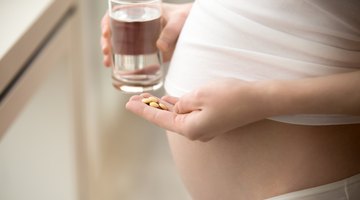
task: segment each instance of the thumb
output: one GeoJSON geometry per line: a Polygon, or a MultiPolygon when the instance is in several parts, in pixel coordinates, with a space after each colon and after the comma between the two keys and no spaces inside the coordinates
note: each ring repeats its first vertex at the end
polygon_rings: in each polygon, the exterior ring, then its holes
{"type": "Polygon", "coordinates": [[[195,98],[194,99],[193,93],[188,93],[181,97],[178,102],[174,105],[174,111],[179,114],[183,114],[190,113],[194,111],[198,111],[201,110],[201,105],[199,101],[195,98]]]}

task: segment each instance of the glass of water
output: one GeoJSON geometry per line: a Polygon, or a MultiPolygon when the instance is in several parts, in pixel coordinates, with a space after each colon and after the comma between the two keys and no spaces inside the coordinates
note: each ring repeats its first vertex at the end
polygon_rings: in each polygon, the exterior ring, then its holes
{"type": "Polygon", "coordinates": [[[161,0],[108,0],[110,20],[112,34],[111,38],[113,63],[112,77],[114,86],[121,91],[132,93],[139,93],[159,89],[163,83],[163,71],[161,54],[157,48],[156,43],[161,31],[161,27],[160,18],[162,13],[161,8],[161,0]]]}

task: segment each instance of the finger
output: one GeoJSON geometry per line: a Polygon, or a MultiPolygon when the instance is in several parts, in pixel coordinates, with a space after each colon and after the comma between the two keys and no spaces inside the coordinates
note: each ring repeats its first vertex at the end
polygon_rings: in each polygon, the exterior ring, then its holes
{"type": "MultiPolygon", "coordinates": [[[[198,125],[198,119],[201,113],[197,111],[189,114],[178,114],[174,112],[171,112],[154,108],[143,103],[141,101],[144,97],[140,95],[136,95],[131,97],[126,105],[126,109],[143,118],[155,124],[160,127],[182,135],[192,140],[202,139],[202,134],[203,132],[201,126],[198,125]]],[[[207,141],[207,138],[203,137],[204,141],[207,141]]]]}
{"type": "Polygon", "coordinates": [[[101,40],[102,53],[105,55],[110,54],[110,46],[109,42],[106,38],[102,37],[101,40]]]}
{"type": "Polygon", "coordinates": [[[102,34],[100,42],[101,44],[102,52],[104,56],[103,58],[103,62],[104,66],[109,67],[112,65],[111,48],[110,37],[111,33],[109,22],[110,24],[110,19],[107,12],[106,13],[103,17],[101,23],[102,34]]]}
{"type": "Polygon", "coordinates": [[[112,65],[112,57],[111,48],[108,44],[108,43],[103,40],[103,37],[101,42],[103,57],[103,62],[104,66],[109,67],[112,65]]]}
{"type": "Polygon", "coordinates": [[[110,32],[110,18],[108,14],[108,12],[106,12],[101,21],[101,25],[102,33],[103,36],[108,37],[110,32]]]}
{"type": "Polygon", "coordinates": [[[112,65],[112,57],[108,55],[104,55],[103,60],[103,65],[106,67],[111,67],[112,65]]]}
{"type": "Polygon", "coordinates": [[[179,120],[179,118],[177,114],[176,113],[158,109],[147,105],[141,102],[142,97],[140,96],[134,96],[128,101],[126,105],[126,109],[132,112],[137,115],[142,117],[147,120],[167,130],[168,130],[180,133],[182,132],[182,128],[181,130],[183,120],[179,120]]]}
{"type": "Polygon", "coordinates": [[[201,105],[197,98],[195,97],[193,93],[188,93],[181,97],[174,107],[174,111],[179,114],[184,114],[192,112],[201,110],[201,105]]]}
{"type": "Polygon", "coordinates": [[[143,93],[139,95],[141,98],[141,99],[137,99],[140,97],[134,97],[136,99],[133,99],[133,96],[130,100],[136,100],[143,101],[141,100],[145,98],[152,97],[153,97],[157,99],[157,102],[161,103],[166,106],[167,109],[162,109],[164,110],[173,111],[173,109],[174,105],[166,101],[165,101],[161,98],[156,97],[149,93],[143,93]]]}
{"type": "Polygon", "coordinates": [[[166,53],[170,51],[170,45],[168,41],[168,39],[164,38],[166,36],[160,36],[156,43],[157,46],[160,51],[164,53],[162,54],[168,54],[166,53]]]}
{"type": "Polygon", "coordinates": [[[165,27],[165,26],[167,23],[168,18],[166,14],[165,16],[165,13],[163,13],[160,19],[161,26],[162,28],[165,27]]]}
{"type": "Polygon", "coordinates": [[[166,106],[164,107],[166,108],[162,107],[163,110],[167,110],[171,112],[175,111],[174,110],[173,107],[174,109],[174,104],[170,103],[167,101],[163,100],[163,98],[161,98],[159,102],[159,104],[162,104],[162,106],[166,106]]]}
{"type": "Polygon", "coordinates": [[[178,37],[183,26],[185,20],[182,15],[177,15],[170,19],[169,20],[162,31],[159,38],[157,42],[157,45],[160,50],[164,52],[166,52],[170,51],[175,48],[175,45],[177,41],[178,37]]]}
{"type": "Polygon", "coordinates": [[[173,53],[173,51],[169,51],[167,52],[161,51],[162,55],[163,64],[164,63],[166,63],[170,61],[172,57],[173,53]]]}
{"type": "Polygon", "coordinates": [[[109,26],[110,25],[106,25],[102,26],[101,32],[103,37],[108,38],[110,38],[111,34],[111,30],[109,26]]]}
{"type": "Polygon", "coordinates": [[[171,104],[176,104],[176,103],[179,99],[179,98],[166,95],[161,98],[162,100],[167,102],[171,104]]]}
{"type": "Polygon", "coordinates": [[[160,5],[162,5],[162,11],[163,11],[162,15],[162,19],[165,24],[169,19],[169,16],[170,18],[172,12],[177,8],[177,5],[175,5],[172,3],[166,3],[164,2],[160,5]]]}
{"type": "Polygon", "coordinates": [[[142,98],[143,100],[143,98],[142,94],[138,95],[134,95],[130,97],[129,101],[141,101],[142,98]]]}
{"type": "Polygon", "coordinates": [[[149,93],[142,93],[139,95],[143,98],[147,98],[151,96],[156,97],[154,98],[158,98],[149,93]]]}

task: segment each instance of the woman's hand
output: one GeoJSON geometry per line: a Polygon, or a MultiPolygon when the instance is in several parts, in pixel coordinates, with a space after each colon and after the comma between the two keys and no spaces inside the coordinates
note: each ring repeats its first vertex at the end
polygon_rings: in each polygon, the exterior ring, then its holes
{"type": "Polygon", "coordinates": [[[140,101],[144,96],[146,97],[150,94],[145,94],[142,96],[135,96],[130,99],[126,106],[127,109],[155,124],[163,128],[180,134],[192,140],[208,141],[217,136],[247,124],[263,119],[268,116],[266,102],[263,102],[260,92],[262,89],[258,87],[256,83],[250,83],[235,79],[226,78],[215,81],[205,85],[185,95],[178,99],[173,97],[166,96],[162,98],[162,101],[167,103],[170,111],[165,111],[150,107],[140,101]]]}
{"type": "Polygon", "coordinates": [[[221,134],[226,133],[243,126],[272,116],[302,114],[334,114],[360,116],[360,94],[359,90],[360,80],[360,71],[336,74],[327,76],[292,80],[273,80],[253,82],[246,82],[238,79],[226,78],[214,81],[202,86],[178,99],[171,97],[163,97],[162,100],[168,103],[169,111],[165,111],[150,107],[141,102],[142,96],[135,96],[129,100],[126,106],[129,110],[155,124],[163,128],[180,134],[192,140],[207,141],[221,134]]]}
{"type": "Polygon", "coordinates": [[[103,56],[103,62],[104,66],[108,67],[112,66],[112,62],[111,55],[112,57],[111,37],[110,18],[108,12],[106,12],[102,19],[101,24],[101,36],[100,40],[103,56]]]}
{"type": "Polygon", "coordinates": [[[163,10],[162,21],[162,25],[163,29],[157,42],[157,46],[163,55],[164,62],[168,62],[170,60],[175,49],[176,43],[185,22],[192,7],[192,3],[182,4],[173,4],[163,3],[162,6],[163,10]]]}
{"type": "MultiPolygon", "coordinates": [[[[163,29],[159,38],[157,42],[157,46],[163,55],[164,63],[170,60],[176,45],[177,40],[180,33],[187,17],[192,6],[192,3],[184,4],[169,4],[163,3],[162,6],[163,11],[162,18],[162,23],[163,29]]],[[[101,38],[101,44],[103,56],[103,63],[106,67],[110,67],[112,65],[111,52],[111,39],[110,18],[107,12],[106,12],[102,19],[101,26],[102,33],[101,38]]]]}

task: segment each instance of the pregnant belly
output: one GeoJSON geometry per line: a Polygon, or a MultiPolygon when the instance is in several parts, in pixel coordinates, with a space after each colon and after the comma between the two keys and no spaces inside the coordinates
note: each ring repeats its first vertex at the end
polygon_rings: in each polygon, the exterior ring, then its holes
{"type": "Polygon", "coordinates": [[[264,120],[232,131],[222,135],[206,143],[190,141],[175,133],[168,133],[169,141],[176,165],[185,184],[193,199],[198,200],[237,199],[262,199],[290,192],[321,185],[343,179],[360,172],[360,158],[356,155],[360,155],[360,125],[318,126],[304,126],[287,124],[268,120],[264,120]]]}

